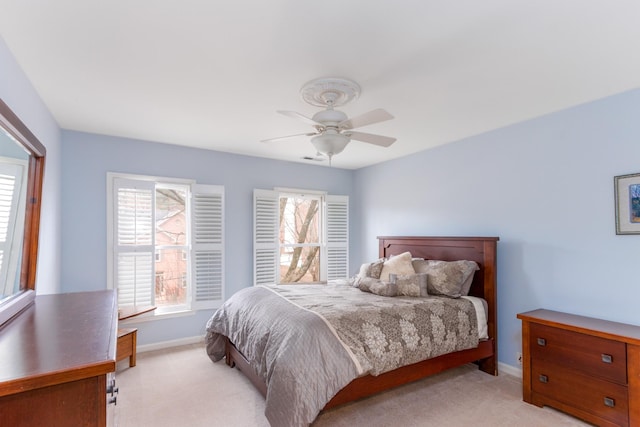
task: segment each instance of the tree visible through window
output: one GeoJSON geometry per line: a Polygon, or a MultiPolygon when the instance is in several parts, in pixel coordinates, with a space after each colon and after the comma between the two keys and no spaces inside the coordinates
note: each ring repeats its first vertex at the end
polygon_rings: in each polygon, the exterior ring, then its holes
{"type": "Polygon", "coordinates": [[[320,255],[321,251],[320,228],[320,197],[311,197],[287,195],[280,197],[279,210],[280,260],[280,283],[292,283],[296,282],[311,283],[320,281],[320,255]]]}

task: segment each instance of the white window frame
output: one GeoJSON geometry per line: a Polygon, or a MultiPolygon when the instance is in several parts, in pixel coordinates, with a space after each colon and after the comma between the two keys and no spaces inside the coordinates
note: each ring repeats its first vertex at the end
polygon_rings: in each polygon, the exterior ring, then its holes
{"type": "MultiPolygon", "coordinates": [[[[186,214],[188,219],[187,258],[189,266],[187,270],[187,304],[160,308],[150,314],[154,317],[192,312],[203,309],[211,309],[219,307],[224,300],[224,186],[198,184],[192,180],[108,172],[107,177],[107,288],[116,289],[117,266],[116,257],[118,250],[116,246],[116,202],[115,198],[116,180],[128,180],[149,183],[155,187],[155,183],[185,185],[190,187],[186,214]]],[[[155,262],[157,245],[153,244],[151,281],[153,289],[155,286],[155,262]]],[[[154,231],[153,235],[155,240],[155,221],[153,221],[154,231]]]]}
{"type": "Polygon", "coordinates": [[[272,190],[254,189],[254,285],[269,284],[280,284],[279,264],[280,260],[279,221],[279,200],[281,195],[307,195],[320,196],[322,201],[321,218],[321,245],[320,282],[325,283],[330,280],[348,278],[348,236],[349,232],[348,221],[348,196],[329,195],[325,192],[309,190],[282,188],[276,188],[272,190]]]}

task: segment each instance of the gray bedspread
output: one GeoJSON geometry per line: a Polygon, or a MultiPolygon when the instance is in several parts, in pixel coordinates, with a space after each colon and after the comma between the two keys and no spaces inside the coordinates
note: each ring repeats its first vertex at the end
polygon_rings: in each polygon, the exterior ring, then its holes
{"type": "Polygon", "coordinates": [[[478,346],[477,321],[473,306],[468,300],[439,297],[418,298],[408,297],[381,297],[344,285],[332,285],[302,285],[260,286],[243,289],[232,296],[212,317],[207,324],[206,347],[211,360],[218,361],[224,357],[224,336],[228,337],[245,356],[267,385],[266,407],[265,414],[272,426],[305,426],[310,424],[325,405],[338,391],[358,376],[370,373],[375,375],[406,365],[454,351],[478,346]]]}

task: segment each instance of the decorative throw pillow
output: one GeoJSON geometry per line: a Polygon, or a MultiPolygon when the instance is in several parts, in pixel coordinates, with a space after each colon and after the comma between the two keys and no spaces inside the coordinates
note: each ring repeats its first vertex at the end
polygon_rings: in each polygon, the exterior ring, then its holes
{"type": "Polygon", "coordinates": [[[383,280],[389,281],[389,274],[404,275],[408,275],[415,274],[416,272],[412,264],[412,258],[410,252],[406,252],[395,256],[393,256],[385,261],[382,267],[381,273],[379,277],[383,280]]]}
{"type": "Polygon", "coordinates": [[[350,286],[358,287],[361,279],[368,277],[372,277],[376,279],[380,279],[380,274],[384,261],[382,258],[372,263],[366,263],[362,264],[357,275],[349,279],[350,286]]]}
{"type": "Polygon", "coordinates": [[[398,286],[395,284],[385,282],[379,279],[374,278],[370,277],[366,277],[360,279],[358,288],[362,291],[367,292],[382,296],[391,297],[395,297],[398,293],[398,286]]]}
{"type": "Polygon", "coordinates": [[[445,261],[429,260],[415,260],[415,258],[412,262],[412,266],[413,266],[416,273],[425,273],[428,271],[429,267],[437,263],[443,262],[445,261]]]}
{"type": "Polygon", "coordinates": [[[417,297],[423,297],[428,296],[427,287],[427,273],[418,273],[420,274],[402,275],[397,276],[396,282],[398,289],[398,295],[417,297]]]}
{"type": "Polygon", "coordinates": [[[349,279],[349,282],[351,286],[355,287],[359,287],[360,280],[365,277],[368,277],[369,272],[371,264],[372,263],[366,263],[362,264],[359,270],[358,274],[357,274],[349,279]]]}
{"type": "Polygon", "coordinates": [[[348,279],[348,284],[353,287],[359,287],[359,285],[361,278],[358,273],[348,279]]]}
{"type": "Polygon", "coordinates": [[[363,277],[367,277],[368,275],[371,263],[363,263],[360,268],[358,274],[358,276],[363,277]]]}
{"type": "Polygon", "coordinates": [[[473,281],[475,271],[479,270],[479,268],[476,263],[476,267],[471,274],[469,274],[467,278],[463,283],[461,287],[461,291],[463,296],[464,296],[468,295],[473,281]]]}
{"type": "Polygon", "coordinates": [[[478,265],[473,261],[462,260],[458,261],[446,261],[428,260],[424,263],[422,263],[418,266],[419,272],[424,272],[428,274],[427,285],[427,290],[430,295],[442,295],[454,298],[458,298],[463,295],[467,295],[469,291],[473,277],[474,272],[479,269],[478,265]]]}
{"type": "Polygon", "coordinates": [[[370,267],[368,273],[368,277],[372,277],[377,279],[381,279],[381,274],[385,260],[383,259],[379,259],[370,264],[370,267]]]}
{"type": "Polygon", "coordinates": [[[413,266],[416,273],[425,272],[429,265],[430,261],[422,258],[413,258],[412,261],[412,266],[413,266]]]}

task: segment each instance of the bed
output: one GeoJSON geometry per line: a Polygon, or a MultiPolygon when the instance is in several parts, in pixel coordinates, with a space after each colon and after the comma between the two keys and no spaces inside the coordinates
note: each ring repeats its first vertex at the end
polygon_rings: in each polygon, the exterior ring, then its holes
{"type": "MultiPolygon", "coordinates": [[[[319,412],[414,381],[450,368],[473,362],[483,371],[497,376],[496,252],[498,237],[390,237],[379,237],[379,258],[388,258],[407,252],[417,258],[448,261],[467,260],[477,262],[479,269],[473,276],[469,295],[486,301],[486,338],[474,341],[473,347],[454,351],[387,371],[370,373],[351,367],[349,360],[357,361],[351,350],[339,339],[323,337],[337,334],[330,322],[320,316],[301,317],[309,311],[304,305],[304,297],[298,304],[295,294],[290,301],[280,296],[273,297],[270,289],[246,290],[258,294],[250,309],[242,309],[230,320],[225,318],[225,328],[220,327],[222,313],[240,304],[232,297],[210,320],[207,326],[207,351],[214,362],[224,357],[227,364],[243,372],[267,400],[266,415],[272,425],[309,425],[319,412]],[[289,330],[306,331],[301,338],[287,335],[283,347],[299,353],[291,359],[282,348],[277,348],[268,344],[283,334],[274,332],[278,324],[289,321],[289,330]],[[252,328],[263,329],[263,335],[249,345],[235,345],[246,340],[246,332],[238,332],[244,319],[249,317],[249,311],[258,313],[252,328]],[[279,309],[275,306],[295,306],[300,309],[294,314],[273,314],[279,309]],[[305,381],[309,383],[300,387],[313,387],[312,392],[322,394],[318,398],[306,389],[288,390],[305,381]],[[270,358],[274,366],[265,366],[257,362],[258,358],[270,358]],[[254,354],[259,346],[268,356],[254,354]],[[326,343],[325,339],[333,339],[337,342],[326,343]],[[340,359],[342,353],[350,353],[340,359]]],[[[333,292],[332,286],[320,287],[315,292],[333,292]]],[[[463,304],[455,300],[442,297],[443,303],[463,304]]],[[[397,303],[408,300],[400,298],[397,303]]],[[[278,288],[297,288],[296,286],[278,288]]]]}

